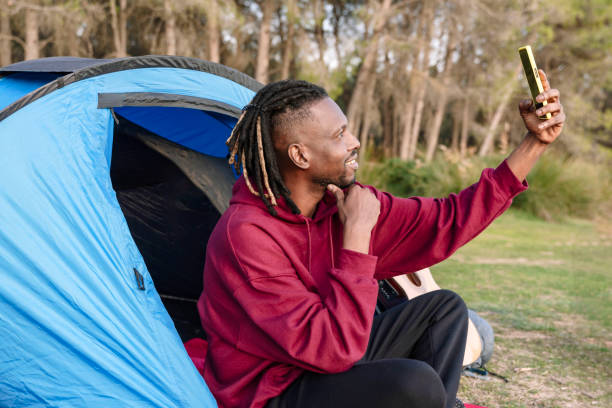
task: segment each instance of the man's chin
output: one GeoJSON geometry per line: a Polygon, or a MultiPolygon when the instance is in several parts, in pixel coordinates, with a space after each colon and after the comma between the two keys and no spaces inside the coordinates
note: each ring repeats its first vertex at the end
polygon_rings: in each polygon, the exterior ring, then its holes
{"type": "Polygon", "coordinates": [[[345,189],[349,187],[355,183],[356,181],[355,177],[353,177],[348,183],[336,184],[336,185],[342,189],[345,189]]]}
{"type": "Polygon", "coordinates": [[[356,175],[354,174],[349,178],[343,178],[339,179],[337,183],[332,183],[342,189],[345,189],[349,187],[354,184],[355,184],[356,180],[356,175]]]}
{"type": "Polygon", "coordinates": [[[334,185],[342,189],[348,188],[356,182],[356,176],[354,175],[350,178],[341,178],[333,180],[334,179],[325,178],[315,179],[314,182],[319,185],[325,187],[330,184],[334,185]]]}

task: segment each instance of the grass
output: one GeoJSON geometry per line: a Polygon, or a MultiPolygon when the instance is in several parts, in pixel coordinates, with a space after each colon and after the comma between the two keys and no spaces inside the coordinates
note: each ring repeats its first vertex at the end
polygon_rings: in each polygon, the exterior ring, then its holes
{"type": "Polygon", "coordinates": [[[493,378],[487,381],[464,377],[458,394],[464,401],[491,407],[611,407],[612,402],[612,224],[606,220],[590,221],[569,219],[561,223],[551,223],[519,211],[509,211],[497,220],[480,236],[447,260],[430,269],[441,287],[452,289],[462,295],[468,305],[491,323],[495,332],[495,350],[487,368],[509,378],[509,383],[493,378]]]}

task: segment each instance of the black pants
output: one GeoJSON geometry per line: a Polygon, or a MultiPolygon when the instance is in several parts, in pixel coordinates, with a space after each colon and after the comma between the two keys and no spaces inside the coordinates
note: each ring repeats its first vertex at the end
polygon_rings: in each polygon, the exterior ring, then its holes
{"type": "Polygon", "coordinates": [[[447,289],[431,292],[399,305],[375,317],[367,350],[363,358],[349,370],[338,374],[323,374],[307,372],[300,377],[283,393],[269,401],[265,408],[302,408],[311,407],[356,408],[360,407],[401,408],[453,408],[459,383],[467,333],[467,308],[459,296],[447,289]]]}

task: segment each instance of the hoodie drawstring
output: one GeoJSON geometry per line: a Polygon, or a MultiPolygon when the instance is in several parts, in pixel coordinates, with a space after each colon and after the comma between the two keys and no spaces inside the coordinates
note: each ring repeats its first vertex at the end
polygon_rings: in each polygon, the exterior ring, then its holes
{"type": "MultiPolygon", "coordinates": [[[[327,220],[328,228],[328,232],[330,249],[330,253],[331,263],[332,269],[335,269],[335,261],[333,241],[332,232],[332,221],[330,216],[327,220]]],[[[308,237],[308,248],[307,252],[308,262],[308,271],[311,272],[312,242],[312,237],[309,219],[305,217],[304,219],[307,227],[308,237]]]]}
{"type": "Polygon", "coordinates": [[[310,224],[307,218],[305,218],[306,223],[307,227],[308,235],[308,254],[307,252],[308,260],[308,269],[309,273],[312,273],[311,268],[311,235],[310,224]]]}
{"type": "Polygon", "coordinates": [[[330,249],[331,261],[332,269],[335,269],[335,265],[334,258],[335,260],[334,253],[333,241],[332,232],[332,224],[331,217],[328,217],[327,222],[328,222],[329,230],[329,234],[330,249]]]}

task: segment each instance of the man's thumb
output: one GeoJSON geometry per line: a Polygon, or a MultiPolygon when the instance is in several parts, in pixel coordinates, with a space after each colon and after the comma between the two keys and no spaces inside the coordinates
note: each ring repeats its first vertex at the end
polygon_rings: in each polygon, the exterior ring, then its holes
{"type": "Polygon", "coordinates": [[[342,206],[344,203],[344,193],[338,186],[331,184],[327,184],[327,189],[333,193],[336,198],[338,206],[342,206]]]}
{"type": "Polygon", "coordinates": [[[532,111],[533,110],[535,110],[533,106],[533,101],[530,99],[524,99],[520,101],[519,106],[519,110],[521,114],[526,114],[532,111]]]}

